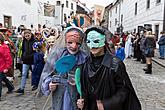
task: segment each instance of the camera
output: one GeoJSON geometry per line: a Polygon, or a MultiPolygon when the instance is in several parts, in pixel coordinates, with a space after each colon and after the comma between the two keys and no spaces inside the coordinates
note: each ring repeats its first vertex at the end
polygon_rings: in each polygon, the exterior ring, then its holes
{"type": "Polygon", "coordinates": [[[58,83],[63,85],[67,85],[68,83],[66,78],[65,80],[62,76],[58,75],[53,75],[52,79],[52,83],[58,83]]]}

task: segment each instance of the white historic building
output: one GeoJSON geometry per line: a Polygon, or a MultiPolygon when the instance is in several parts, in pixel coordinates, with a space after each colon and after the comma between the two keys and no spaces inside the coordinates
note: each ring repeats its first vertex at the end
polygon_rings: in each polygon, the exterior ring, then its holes
{"type": "Polygon", "coordinates": [[[164,6],[164,0],[114,0],[113,3],[113,4],[109,11],[109,23],[108,27],[110,31],[114,33],[114,32],[118,31],[119,32],[127,32],[125,31],[132,32],[138,32],[138,27],[141,28],[141,26],[147,26],[145,25],[151,26],[152,29],[156,36],[159,36],[160,30],[161,32],[163,28],[163,24],[164,6]]]}
{"type": "Polygon", "coordinates": [[[37,8],[37,2],[38,4],[37,0],[0,0],[0,23],[1,23],[6,27],[16,26],[17,28],[20,25],[25,25],[29,28],[32,23],[35,27],[38,25],[38,20],[37,13],[38,15],[37,8]]]}
{"type": "Polygon", "coordinates": [[[38,16],[39,20],[39,24],[46,24],[48,27],[58,25],[65,24],[65,21],[68,21],[70,19],[71,15],[76,13],[76,7],[77,9],[76,5],[77,5],[75,1],[71,0],[48,0],[50,1],[46,0],[39,0],[38,4],[39,8],[38,7],[39,11],[38,9],[39,13],[38,16]],[[50,6],[54,6],[55,9],[54,10],[53,16],[45,16],[44,13],[45,15],[44,9],[44,5],[48,5],[48,8],[50,4],[50,6]]]}
{"type": "Polygon", "coordinates": [[[41,26],[45,24],[45,25],[49,27],[52,26],[64,24],[64,20],[68,20],[71,15],[71,14],[75,14],[76,10],[76,1],[70,0],[0,0],[0,6],[1,4],[0,13],[0,23],[1,23],[6,27],[12,28],[10,27],[15,26],[17,27],[21,25],[25,25],[28,29],[32,25],[36,28],[37,28],[39,23],[41,26]],[[47,14],[45,14],[46,12],[47,11],[47,14]],[[46,8],[47,10],[45,10],[46,8]]]}

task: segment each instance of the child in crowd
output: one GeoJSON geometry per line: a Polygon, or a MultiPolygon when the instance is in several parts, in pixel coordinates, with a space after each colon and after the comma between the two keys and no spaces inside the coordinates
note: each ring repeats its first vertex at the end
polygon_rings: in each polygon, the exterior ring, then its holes
{"type": "Polygon", "coordinates": [[[38,86],[41,74],[45,63],[44,62],[44,54],[42,50],[42,44],[39,42],[34,42],[33,47],[34,52],[35,50],[34,57],[34,68],[32,72],[32,91],[36,90],[38,86]]]}
{"type": "Polygon", "coordinates": [[[125,57],[125,52],[124,47],[121,46],[124,44],[120,43],[119,42],[116,52],[116,56],[122,61],[124,61],[125,57]]]}

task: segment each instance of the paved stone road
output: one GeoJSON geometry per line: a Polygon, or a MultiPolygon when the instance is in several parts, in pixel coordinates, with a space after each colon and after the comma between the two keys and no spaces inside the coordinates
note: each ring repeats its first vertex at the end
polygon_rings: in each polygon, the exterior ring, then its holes
{"type": "MultiPolygon", "coordinates": [[[[140,63],[140,62],[133,61],[133,59],[126,59],[124,62],[126,65],[127,70],[131,79],[136,92],[142,104],[143,109],[141,110],[165,110],[165,68],[164,68],[160,66],[155,63],[153,63],[153,74],[151,75],[146,75],[142,69],[145,65],[140,63]]],[[[15,93],[11,94],[6,94],[4,93],[8,90],[5,88],[3,88],[3,92],[2,101],[0,101],[0,110],[37,110],[36,106],[36,102],[39,103],[40,106],[43,106],[43,102],[42,100],[38,100],[36,101],[34,97],[35,95],[35,91],[33,92],[31,91],[30,80],[31,79],[28,79],[26,87],[25,94],[20,96],[19,95],[15,93]],[[38,102],[41,101],[42,103],[38,102]]],[[[16,73],[16,81],[14,82],[15,86],[16,90],[17,89],[19,84],[20,84],[20,78],[17,77],[19,75],[17,74],[16,73]]]]}
{"type": "MultiPolygon", "coordinates": [[[[0,101],[0,110],[36,110],[36,107],[34,102],[34,98],[35,92],[32,92],[31,89],[30,82],[30,78],[29,80],[28,78],[26,87],[25,92],[25,93],[26,94],[22,95],[16,93],[10,94],[5,94],[5,93],[7,90],[6,86],[5,88],[3,88],[3,92],[2,101],[0,101]]],[[[22,79],[17,77],[19,75],[16,72],[19,72],[16,70],[15,72],[16,74],[16,80],[14,81],[15,89],[18,89],[20,84],[20,80],[20,79],[22,79]]]]}
{"type": "Polygon", "coordinates": [[[128,72],[133,84],[139,98],[142,104],[142,110],[165,110],[165,68],[162,67],[155,63],[153,63],[153,73],[152,75],[144,74],[144,71],[142,69],[144,68],[145,64],[141,64],[140,62],[134,61],[131,59],[126,59],[125,62],[127,68],[127,72],[128,72]]]}

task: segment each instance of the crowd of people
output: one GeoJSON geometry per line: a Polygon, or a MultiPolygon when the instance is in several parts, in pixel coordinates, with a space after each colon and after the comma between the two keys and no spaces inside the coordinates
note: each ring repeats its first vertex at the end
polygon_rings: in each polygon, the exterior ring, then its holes
{"type": "MultiPolygon", "coordinates": [[[[124,59],[133,58],[136,60],[134,61],[138,61],[144,64],[146,64],[146,67],[144,67],[145,74],[152,74],[152,57],[154,57],[156,46],[156,37],[153,32],[152,34],[152,29],[147,29],[149,30],[144,30],[139,33],[123,33],[121,36],[121,40],[118,39],[120,38],[119,35],[117,39],[117,37],[114,37],[112,38],[116,40],[112,40],[113,42],[109,44],[111,49],[115,52],[113,52],[120,60],[124,61],[124,59]]],[[[159,41],[158,39],[159,51],[160,55],[159,59],[164,59],[164,57],[165,51],[164,53],[165,47],[164,48],[165,42],[165,33],[163,32],[159,33],[161,34],[159,41]]]]}
{"type": "Polygon", "coordinates": [[[17,30],[10,30],[1,26],[0,29],[0,38],[1,42],[0,49],[1,47],[0,55],[0,59],[2,63],[0,65],[0,92],[0,97],[1,99],[2,90],[2,86],[5,82],[5,84],[8,88],[8,92],[6,93],[12,93],[14,89],[14,87],[12,83],[15,79],[14,70],[14,66],[20,71],[20,75],[17,77],[21,77],[21,81],[20,86],[15,92],[20,93],[24,93],[24,89],[26,84],[26,80],[29,76],[29,70],[31,70],[32,76],[31,74],[31,79],[32,91],[36,90],[38,87],[42,70],[46,61],[47,55],[50,51],[50,49],[53,45],[55,41],[55,39],[58,39],[59,33],[57,27],[56,30],[52,28],[51,29],[47,29],[43,28],[43,31],[36,31],[36,29],[33,33],[32,29],[28,29],[23,26],[19,26],[17,30]],[[16,35],[17,40],[15,42],[13,39],[16,35]],[[44,39],[43,34],[45,34],[45,37],[44,39]],[[47,30],[49,31],[47,33],[46,29],[47,30]],[[48,34],[50,35],[46,36],[48,34]]]}
{"type": "Polygon", "coordinates": [[[154,55],[156,47],[156,36],[153,34],[151,29],[147,30],[145,30],[140,32],[140,35],[139,33],[135,34],[129,34],[127,38],[126,37],[125,48],[125,55],[126,57],[124,58],[130,58],[132,57],[137,60],[134,61],[139,61],[144,64],[146,64],[146,66],[143,70],[145,71],[145,74],[152,74],[152,57],[154,57],[154,55]]]}
{"type": "MultiPolygon", "coordinates": [[[[19,88],[16,89],[15,92],[20,94],[24,94],[25,90],[27,77],[29,76],[29,70],[31,70],[31,81],[32,91],[37,91],[41,95],[47,96],[52,95],[52,110],[79,110],[77,109],[85,110],[141,110],[141,105],[135,92],[126,70],[124,59],[130,58],[132,57],[136,58],[136,61],[140,61],[147,64],[146,68],[144,70],[146,74],[152,74],[152,62],[151,58],[154,57],[154,51],[156,47],[156,43],[155,36],[153,35],[151,30],[145,30],[137,34],[130,33],[122,34],[120,37],[114,36],[110,39],[106,32],[106,29],[99,26],[93,26],[88,28],[84,31],[80,28],[75,26],[71,26],[66,28],[62,33],[57,28],[53,28],[49,29],[44,27],[41,31],[35,31],[31,29],[21,28],[17,34],[17,41],[14,46],[11,39],[6,34],[6,30],[0,33],[0,61],[2,62],[0,65],[0,99],[2,95],[2,84],[4,83],[8,89],[7,93],[12,93],[14,89],[12,82],[8,80],[7,76],[7,72],[11,71],[14,65],[14,58],[17,58],[15,63],[16,67],[20,72],[21,82],[19,88]],[[68,72],[64,74],[58,74],[55,67],[56,62],[61,58],[68,55],[73,55],[76,60],[74,67],[68,72]],[[74,75],[80,72],[79,81],[79,85],[76,83],[74,78],[70,81],[69,77],[74,75]],[[55,76],[61,77],[60,81],[52,82],[52,78],[55,76]],[[67,80],[67,84],[64,84],[63,79],[67,80]],[[6,45],[5,41],[9,41],[6,45]],[[79,89],[76,87],[78,86],[81,88],[79,89]]],[[[160,49],[160,59],[164,59],[165,37],[165,33],[161,32],[162,36],[158,42],[160,49]]],[[[9,74],[14,78],[14,72],[9,74]]]]}

